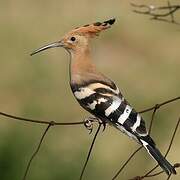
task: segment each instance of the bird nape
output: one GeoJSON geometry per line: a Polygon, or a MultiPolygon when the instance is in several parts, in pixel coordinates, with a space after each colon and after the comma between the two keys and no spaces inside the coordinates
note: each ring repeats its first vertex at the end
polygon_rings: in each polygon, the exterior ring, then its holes
{"type": "Polygon", "coordinates": [[[69,53],[71,57],[70,74],[70,83],[72,91],[75,97],[81,106],[86,110],[105,123],[108,123],[132,138],[139,143],[144,146],[148,153],[156,160],[159,165],[168,175],[172,174],[176,174],[175,168],[166,160],[157,148],[154,142],[147,132],[144,121],[140,115],[128,102],[123,96],[114,82],[97,70],[95,66],[92,62],[92,59],[90,53],[90,49],[89,40],[99,35],[100,33],[109,28],[115,23],[115,19],[111,19],[103,22],[98,22],[82,26],[74,29],[69,32],[62,37],[59,41],[49,44],[38,49],[34,51],[31,55],[35,54],[50,48],[58,47],[62,47],[66,49],[69,53]]]}

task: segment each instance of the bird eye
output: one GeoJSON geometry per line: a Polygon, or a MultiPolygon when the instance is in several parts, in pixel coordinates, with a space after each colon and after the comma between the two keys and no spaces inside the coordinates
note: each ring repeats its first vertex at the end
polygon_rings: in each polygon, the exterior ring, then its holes
{"type": "Polygon", "coordinates": [[[74,41],[77,39],[75,37],[70,37],[72,38],[69,40],[74,41]]]}

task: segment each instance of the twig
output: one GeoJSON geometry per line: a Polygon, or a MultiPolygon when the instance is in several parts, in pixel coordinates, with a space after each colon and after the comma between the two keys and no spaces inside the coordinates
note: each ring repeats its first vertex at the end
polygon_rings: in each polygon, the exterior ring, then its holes
{"type": "Polygon", "coordinates": [[[155,108],[158,109],[162,106],[163,106],[170,103],[175,101],[180,100],[180,96],[179,95],[178,97],[165,101],[161,103],[155,105],[149,108],[139,111],[139,113],[143,113],[148,112],[155,109],[155,108]]]}
{"type": "Polygon", "coordinates": [[[179,126],[180,122],[180,117],[177,123],[174,131],[170,142],[169,146],[165,155],[165,158],[167,156],[172,146],[175,136],[179,126]]]}
{"type": "Polygon", "coordinates": [[[150,122],[148,134],[151,134],[152,127],[154,120],[155,115],[159,107],[160,106],[156,105],[152,114],[151,121],[150,122]]]}
{"type": "Polygon", "coordinates": [[[170,174],[167,179],[168,180],[170,179],[171,175],[172,174],[170,174]]]}
{"type": "Polygon", "coordinates": [[[95,134],[92,142],[90,146],[86,160],[80,175],[80,178],[78,179],[82,180],[83,176],[84,173],[88,163],[91,153],[93,148],[98,134],[100,130],[102,124],[100,122],[99,125],[95,134]]]}
{"type": "Polygon", "coordinates": [[[136,149],[126,161],[118,171],[113,177],[112,180],[115,180],[122,171],[130,161],[134,156],[136,153],[142,149],[142,146],[141,146],[137,149],[136,149]]]}
{"type": "MultiPolygon", "coordinates": [[[[159,171],[159,172],[152,174],[150,174],[147,176],[146,177],[152,177],[157,176],[165,172],[163,171],[159,171]]],[[[173,167],[176,169],[180,167],[179,164],[180,163],[175,163],[173,167]]],[[[143,177],[138,177],[142,179],[145,178],[142,176],[143,177]]]]}
{"type": "Polygon", "coordinates": [[[133,3],[131,3],[131,6],[135,8],[137,8],[132,11],[139,14],[142,14],[147,15],[151,17],[151,19],[156,20],[163,21],[176,24],[180,24],[179,23],[175,21],[175,19],[174,14],[180,9],[180,5],[171,5],[169,0],[167,2],[167,6],[161,6],[157,7],[153,5],[144,5],[140,4],[140,5],[133,3]],[[166,17],[170,17],[171,20],[166,19],[166,17]],[[161,13],[158,13],[159,12],[161,13]]]}
{"type": "Polygon", "coordinates": [[[12,115],[2,112],[0,112],[0,115],[3,116],[10,118],[14,120],[17,120],[26,122],[42,124],[46,124],[48,125],[43,134],[41,138],[37,148],[35,152],[32,155],[27,165],[27,167],[24,174],[23,179],[24,180],[26,179],[28,171],[29,171],[31,165],[33,160],[39,151],[39,150],[44,139],[46,134],[47,134],[48,131],[51,126],[57,126],[62,125],[60,126],[73,125],[79,125],[84,124],[84,121],[80,122],[76,122],[66,123],[65,122],[61,123],[53,121],[49,121],[41,120],[32,119],[21,117],[16,116],[12,115]]]}
{"type": "MultiPolygon", "coordinates": [[[[171,21],[173,24],[175,20],[174,19],[174,13],[172,13],[170,14],[171,20],[171,21]]],[[[169,0],[166,2],[168,2],[168,6],[170,11],[172,11],[173,8],[172,8],[169,0]]]]}
{"type": "Polygon", "coordinates": [[[23,180],[27,180],[26,179],[28,173],[33,160],[39,151],[43,141],[45,137],[45,136],[50,128],[50,127],[54,125],[50,123],[45,130],[42,135],[39,143],[36,150],[35,151],[32,155],[27,165],[23,178],[23,180]]]}
{"type": "MultiPolygon", "coordinates": [[[[75,125],[84,124],[84,121],[76,122],[72,122],[68,123],[64,122],[60,123],[55,121],[50,121],[42,120],[32,119],[28,118],[20,117],[14,115],[8,114],[4,112],[0,112],[0,115],[3,116],[16,120],[17,120],[33,123],[43,124],[47,124],[47,125],[51,123],[52,125],[52,122],[54,126],[59,125],[75,125]]],[[[172,102],[179,100],[180,100],[180,96],[177,97],[166,101],[165,101],[159,104],[157,104],[149,108],[139,111],[139,113],[143,113],[148,112],[155,109],[156,107],[156,109],[160,108],[160,107],[172,102]]]]}
{"type": "Polygon", "coordinates": [[[0,115],[16,120],[18,120],[32,123],[45,124],[61,125],[75,125],[84,124],[84,121],[77,122],[73,122],[67,123],[65,122],[61,123],[53,121],[49,121],[41,120],[32,119],[21,117],[16,116],[12,115],[2,112],[0,112],[0,115]]]}

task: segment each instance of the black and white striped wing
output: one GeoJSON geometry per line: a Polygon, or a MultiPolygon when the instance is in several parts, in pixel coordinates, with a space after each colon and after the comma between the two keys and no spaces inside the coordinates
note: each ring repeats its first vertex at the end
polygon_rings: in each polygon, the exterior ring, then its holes
{"type": "Polygon", "coordinates": [[[111,86],[106,84],[99,83],[90,83],[80,87],[76,86],[73,92],[79,103],[83,107],[91,113],[103,121],[107,122],[115,127],[120,130],[127,135],[143,145],[147,151],[158,163],[161,167],[168,175],[172,173],[176,174],[174,167],[167,161],[156,147],[154,142],[148,134],[146,130],[145,123],[141,117],[139,113],[136,112],[122,96],[119,91],[115,86],[111,86]]]}
{"type": "Polygon", "coordinates": [[[119,92],[118,88],[116,87],[108,86],[107,84],[103,84],[98,82],[99,83],[91,83],[85,86],[82,86],[73,91],[74,94],[76,98],[82,107],[83,107],[91,113],[102,120],[107,122],[111,124],[125,133],[129,136],[132,137],[137,140],[137,136],[146,136],[147,134],[146,127],[145,129],[145,124],[141,117],[127,102],[122,96],[119,92]]]}

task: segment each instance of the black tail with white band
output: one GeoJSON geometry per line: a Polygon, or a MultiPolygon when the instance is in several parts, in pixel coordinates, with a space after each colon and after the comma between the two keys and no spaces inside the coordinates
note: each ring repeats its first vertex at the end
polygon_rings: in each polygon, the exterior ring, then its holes
{"type": "MultiPolygon", "coordinates": [[[[174,168],[164,157],[161,153],[156,147],[155,144],[153,144],[149,143],[142,139],[140,139],[140,141],[150,155],[157,161],[159,165],[168,175],[172,174],[176,174],[176,172],[174,168]]],[[[150,138],[149,136],[148,138],[150,138]]]]}

